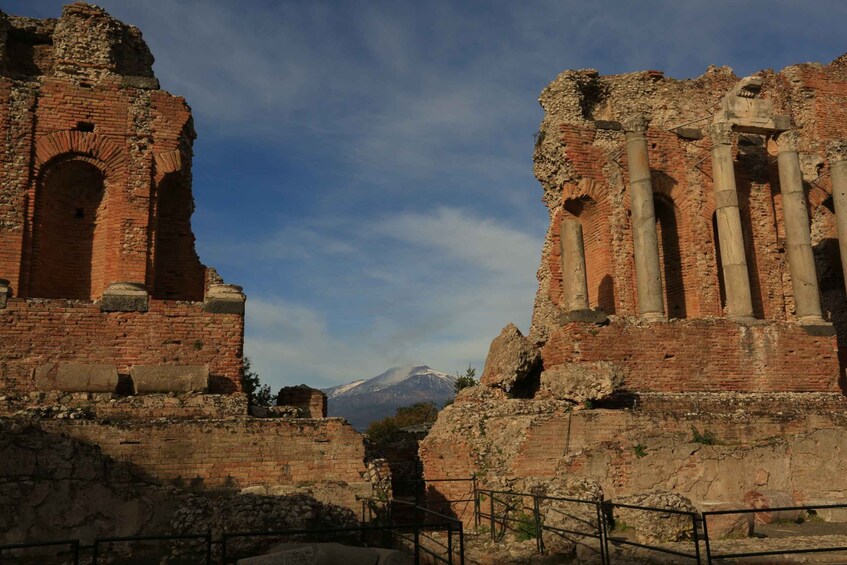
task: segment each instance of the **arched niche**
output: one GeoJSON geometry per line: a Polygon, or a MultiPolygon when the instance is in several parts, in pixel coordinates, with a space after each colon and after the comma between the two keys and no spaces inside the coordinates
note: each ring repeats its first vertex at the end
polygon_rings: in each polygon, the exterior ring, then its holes
{"type": "Polygon", "coordinates": [[[107,259],[107,224],[106,185],[103,171],[88,159],[71,156],[53,162],[42,170],[36,186],[28,296],[34,297],[90,300],[102,293],[107,259]]]}
{"type": "Polygon", "coordinates": [[[589,305],[593,308],[599,308],[610,314],[616,313],[616,303],[614,281],[612,266],[611,234],[607,214],[602,211],[596,201],[589,196],[579,196],[565,200],[563,207],[566,214],[579,220],[583,230],[583,237],[586,266],[586,278],[588,287],[589,305]]]}

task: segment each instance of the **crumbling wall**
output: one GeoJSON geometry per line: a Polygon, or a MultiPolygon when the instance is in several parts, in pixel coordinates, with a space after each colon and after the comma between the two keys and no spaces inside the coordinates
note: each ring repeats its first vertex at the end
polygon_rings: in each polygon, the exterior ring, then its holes
{"type": "MultiPolygon", "coordinates": [[[[791,492],[798,501],[842,500],[847,492],[847,480],[832,471],[844,465],[845,399],[839,394],[797,394],[787,393],[742,395],[731,393],[641,395],[634,409],[592,408],[563,401],[506,399],[492,391],[461,392],[455,403],[444,410],[419,449],[426,478],[468,478],[475,474],[483,488],[500,488],[526,492],[539,484],[550,490],[567,489],[574,479],[584,479],[599,486],[607,499],[656,490],[677,492],[699,503],[727,502],[743,507],[743,497],[749,491],[761,488],[791,492]]],[[[446,499],[459,499],[464,492],[463,483],[439,483],[428,485],[446,499]]],[[[460,503],[453,508],[464,519],[473,518],[460,503]]]]}
{"type": "Polygon", "coordinates": [[[59,19],[40,20],[0,14],[0,290],[0,391],[27,392],[35,390],[33,373],[40,364],[63,362],[116,365],[123,375],[134,365],[209,365],[212,392],[240,391],[243,345],[243,294],[233,287],[213,290],[196,252],[190,221],[194,206],[191,188],[192,143],[195,137],[190,110],[184,99],[161,90],[152,70],[153,58],[138,29],[116,20],[99,7],[77,2],[65,7],[59,19]],[[123,283],[133,283],[128,295],[125,289],[114,290],[123,283]]]}
{"type": "Polygon", "coordinates": [[[37,540],[78,539],[88,544],[96,537],[152,535],[167,533],[196,533],[211,530],[216,538],[226,531],[260,531],[328,526],[342,527],[355,524],[355,516],[350,509],[323,502],[308,494],[292,494],[296,487],[269,497],[256,494],[240,494],[234,486],[208,490],[209,485],[192,477],[182,481],[159,480],[134,463],[116,460],[96,446],[64,434],[59,420],[44,428],[36,421],[0,419],[0,505],[4,510],[0,515],[0,543],[17,543],[37,540]]]}
{"type": "MultiPolygon", "coordinates": [[[[629,216],[628,167],[621,121],[634,114],[647,114],[651,119],[647,135],[654,191],[657,195],[660,234],[663,227],[661,205],[671,209],[677,244],[676,251],[660,241],[668,316],[672,318],[696,318],[722,315],[722,292],[713,221],[714,208],[709,150],[712,144],[701,128],[708,125],[719,101],[739,78],[728,68],[710,67],[704,75],[692,80],[673,80],[654,70],[606,77],[592,70],[565,71],[543,90],[539,100],[545,111],[535,150],[535,175],[541,182],[551,221],[542,255],[531,337],[542,342],[558,324],[562,298],[558,224],[562,215],[573,214],[573,203],[587,203],[605,212],[583,225],[586,235],[599,230],[605,241],[587,256],[590,303],[612,315],[627,316],[636,314],[632,229],[629,216]],[[606,266],[592,270],[591,263],[601,261],[606,266]]],[[[847,93],[847,70],[843,56],[829,65],[806,64],[789,67],[780,72],[763,71],[762,96],[774,102],[775,112],[789,115],[800,134],[799,151],[812,217],[818,219],[814,244],[836,237],[831,222],[830,184],[825,153],[827,143],[847,135],[847,124],[842,120],[847,93]]],[[[756,136],[740,135],[733,148],[755,317],[770,320],[793,320],[793,297],[785,254],[775,143],[756,136]]],[[[845,301],[843,287],[839,292],[830,284],[831,293],[824,300],[828,318],[836,323],[841,344],[847,330],[839,315],[845,301]]],[[[819,271],[827,271],[825,265],[835,257],[819,257],[819,271]]]]}

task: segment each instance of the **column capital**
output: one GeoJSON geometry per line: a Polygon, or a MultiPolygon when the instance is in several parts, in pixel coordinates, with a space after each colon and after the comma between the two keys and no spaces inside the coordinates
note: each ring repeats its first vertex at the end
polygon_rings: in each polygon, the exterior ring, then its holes
{"type": "Polygon", "coordinates": [[[798,130],[789,130],[779,134],[776,138],[779,152],[796,151],[798,150],[798,145],[800,136],[798,130]]]}
{"type": "Polygon", "coordinates": [[[847,161],[847,139],[842,139],[829,142],[826,149],[827,154],[827,158],[830,162],[830,166],[834,163],[842,161],[847,161]]]}
{"type": "Polygon", "coordinates": [[[626,133],[646,133],[648,126],[650,122],[650,118],[645,114],[634,114],[626,117],[621,120],[622,127],[626,133]]]}
{"type": "Polygon", "coordinates": [[[706,131],[714,144],[729,145],[732,143],[732,128],[730,124],[725,122],[719,122],[706,127],[706,131]]]}

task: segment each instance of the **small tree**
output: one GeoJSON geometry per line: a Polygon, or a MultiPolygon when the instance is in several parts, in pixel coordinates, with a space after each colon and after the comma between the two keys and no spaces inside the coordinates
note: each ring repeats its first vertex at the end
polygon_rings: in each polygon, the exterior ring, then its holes
{"type": "Polygon", "coordinates": [[[469,364],[468,368],[466,371],[465,375],[457,375],[457,379],[454,385],[455,392],[457,393],[466,388],[476,386],[478,382],[475,377],[477,371],[469,364]]]}
{"type": "Polygon", "coordinates": [[[269,406],[273,404],[272,392],[270,386],[261,382],[260,377],[257,372],[253,371],[251,366],[251,362],[248,357],[244,357],[243,362],[243,369],[242,388],[247,395],[250,403],[259,406],[269,406]]]}

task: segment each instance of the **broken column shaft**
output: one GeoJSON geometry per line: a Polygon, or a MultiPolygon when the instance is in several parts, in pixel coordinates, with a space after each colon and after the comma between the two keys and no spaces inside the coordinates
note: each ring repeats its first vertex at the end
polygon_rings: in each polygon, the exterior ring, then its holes
{"type": "Polygon", "coordinates": [[[832,196],[836,220],[837,232],[844,283],[847,287],[847,140],[839,140],[828,144],[828,155],[832,187],[832,196]]]}
{"type": "Polygon", "coordinates": [[[709,131],[713,143],[712,155],[714,195],[719,244],[725,287],[727,316],[732,319],[753,318],[752,300],[738,200],[733,163],[731,139],[732,130],[729,124],[720,123],[710,126],[709,131]]]}
{"type": "Polygon", "coordinates": [[[638,115],[624,121],[630,185],[630,193],[637,286],[638,306],[640,315],[649,319],[660,319],[665,317],[659,249],[646,135],[648,120],[644,115],[638,115]]]}
{"type": "Polygon", "coordinates": [[[582,310],[589,309],[583,234],[581,223],[575,219],[566,218],[561,220],[560,229],[560,235],[562,266],[562,277],[564,306],[567,311],[582,310]]]}
{"type": "Polygon", "coordinates": [[[811,244],[810,227],[805,195],[803,187],[799,156],[796,147],[796,132],[785,132],[778,136],[778,164],[784,223],[786,236],[786,245],[793,290],[796,316],[801,322],[812,323],[822,323],[819,291],[813,251],[811,244]]]}

